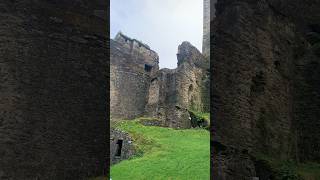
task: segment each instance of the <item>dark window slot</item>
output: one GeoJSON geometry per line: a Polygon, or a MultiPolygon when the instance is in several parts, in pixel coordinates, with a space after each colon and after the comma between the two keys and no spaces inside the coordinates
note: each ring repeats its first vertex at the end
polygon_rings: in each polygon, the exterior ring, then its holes
{"type": "Polygon", "coordinates": [[[150,65],[145,64],[145,68],[144,68],[146,72],[150,72],[152,70],[152,66],[150,65]]]}
{"type": "Polygon", "coordinates": [[[121,155],[122,148],[123,142],[123,140],[118,140],[117,142],[117,146],[116,155],[114,155],[120,157],[121,155]]]}

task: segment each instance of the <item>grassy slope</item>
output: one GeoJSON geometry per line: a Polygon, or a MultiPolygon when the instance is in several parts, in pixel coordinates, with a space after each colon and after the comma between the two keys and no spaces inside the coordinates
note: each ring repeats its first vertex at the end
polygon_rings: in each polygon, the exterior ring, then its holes
{"type": "Polygon", "coordinates": [[[163,179],[167,180],[172,179],[177,180],[181,179],[182,180],[188,179],[189,180],[208,180],[210,176],[210,137],[208,131],[201,129],[177,130],[166,128],[147,126],[142,125],[136,121],[127,121],[116,124],[116,127],[130,133],[134,137],[134,142],[139,152],[143,152],[143,156],[132,158],[133,159],[123,161],[111,167],[111,176],[113,180],[117,180],[136,179],[140,180],[149,179],[163,179]]]}

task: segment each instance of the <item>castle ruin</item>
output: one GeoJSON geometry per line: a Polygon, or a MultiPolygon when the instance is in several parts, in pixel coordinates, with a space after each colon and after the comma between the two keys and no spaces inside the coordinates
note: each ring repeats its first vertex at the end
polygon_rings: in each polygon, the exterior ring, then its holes
{"type": "Polygon", "coordinates": [[[188,42],[183,42],[178,48],[177,61],[178,67],[175,69],[159,69],[159,58],[157,54],[146,45],[139,41],[130,38],[119,32],[111,43],[111,67],[110,82],[111,104],[111,119],[131,119],[144,116],[157,118],[161,120],[164,126],[179,128],[191,128],[189,110],[194,110],[203,112],[209,110],[209,105],[204,103],[204,99],[208,99],[209,94],[205,86],[208,80],[208,62],[198,50],[188,42]]]}
{"type": "MultiPolygon", "coordinates": [[[[210,102],[209,91],[210,86],[209,75],[210,29],[209,25],[210,21],[210,15],[206,14],[210,11],[209,1],[204,0],[204,20],[203,53],[201,52],[188,42],[184,42],[178,47],[177,58],[177,69],[159,69],[159,56],[149,46],[135,39],[130,38],[119,31],[115,38],[110,40],[110,105],[111,120],[128,120],[141,117],[153,118],[157,119],[157,125],[175,128],[190,128],[198,125],[194,122],[194,116],[193,111],[204,112],[209,112],[209,106],[210,102]]],[[[130,151],[130,146],[127,142],[125,133],[119,132],[113,133],[117,131],[112,129],[111,136],[113,136],[110,155],[112,164],[116,163],[123,159],[126,159],[132,151],[130,151]],[[120,139],[124,146],[122,148],[126,149],[120,157],[116,157],[119,146],[114,139],[120,139]]]]}
{"type": "Polygon", "coordinates": [[[159,69],[158,62],[159,64],[159,58],[157,54],[146,45],[139,41],[128,37],[119,32],[114,40],[110,39],[110,98],[111,96],[110,107],[111,119],[132,119],[143,115],[145,111],[145,107],[147,103],[150,83],[152,77],[156,74],[159,69]]]}

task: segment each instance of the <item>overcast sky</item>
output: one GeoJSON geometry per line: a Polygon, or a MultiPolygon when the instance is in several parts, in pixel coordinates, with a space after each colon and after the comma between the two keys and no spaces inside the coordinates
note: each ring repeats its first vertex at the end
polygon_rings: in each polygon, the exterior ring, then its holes
{"type": "Polygon", "coordinates": [[[184,41],[188,41],[200,50],[202,50],[203,6],[203,0],[111,0],[110,3],[111,18],[110,37],[113,39],[119,30],[124,34],[132,38],[139,40],[148,45],[152,49],[158,53],[160,62],[160,68],[176,68],[177,64],[177,60],[176,56],[179,44],[180,44],[184,41]]]}

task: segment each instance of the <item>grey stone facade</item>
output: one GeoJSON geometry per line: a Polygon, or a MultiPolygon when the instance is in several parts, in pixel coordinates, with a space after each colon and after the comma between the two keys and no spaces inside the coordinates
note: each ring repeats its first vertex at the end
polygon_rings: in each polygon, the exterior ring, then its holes
{"type": "Polygon", "coordinates": [[[151,78],[159,69],[158,62],[158,55],[146,45],[134,39],[129,38],[121,33],[119,33],[114,40],[111,40],[110,59],[110,93],[111,99],[110,106],[112,119],[131,119],[143,115],[147,101],[147,97],[149,89],[151,78]]]}
{"type": "Polygon", "coordinates": [[[33,180],[37,179],[70,180],[86,179],[90,177],[101,176],[107,171],[106,163],[107,137],[106,131],[108,115],[106,111],[107,105],[108,61],[107,51],[108,35],[106,25],[107,5],[104,1],[68,0],[36,1],[22,0],[16,1],[2,0],[0,4],[0,58],[0,180],[33,180]]]}
{"type": "Polygon", "coordinates": [[[188,110],[205,111],[209,109],[208,101],[203,100],[208,98],[209,94],[208,87],[208,62],[198,50],[188,42],[184,42],[179,46],[177,55],[178,61],[178,67],[175,69],[163,69],[159,70],[158,63],[158,58],[157,54],[144,44],[119,33],[115,39],[111,41],[111,110],[112,119],[131,119],[143,116],[160,118],[165,126],[180,128],[191,128],[190,116],[188,110]]]}
{"type": "Polygon", "coordinates": [[[209,57],[210,55],[210,0],[203,0],[203,37],[202,52],[205,57],[209,57]]]}
{"type": "MultiPolygon", "coordinates": [[[[209,58],[204,56],[203,54],[188,42],[184,42],[178,47],[177,58],[178,67],[175,69],[158,69],[159,57],[149,46],[137,40],[130,38],[119,32],[114,40],[110,40],[111,50],[110,93],[111,99],[110,103],[111,115],[111,120],[117,120],[132,119],[144,116],[149,118],[151,117],[156,118],[154,122],[146,121],[146,125],[154,124],[153,125],[177,128],[190,128],[197,125],[190,120],[195,116],[189,110],[205,112],[209,112],[209,106],[210,102],[209,93],[210,84],[209,77],[209,58]]],[[[123,134],[112,131],[111,135],[113,138],[110,148],[111,163],[113,164],[127,158],[131,155],[133,151],[127,149],[129,144],[124,144],[127,148],[124,149],[122,156],[115,156],[117,147],[119,147],[118,140],[122,138],[124,143],[123,134]]],[[[206,51],[208,54],[209,27],[207,22],[205,29],[207,35],[204,41],[206,41],[206,51]]],[[[205,17],[207,21],[210,16],[206,15],[205,17]]],[[[206,12],[209,12],[208,7],[206,7],[206,12]]]]}
{"type": "Polygon", "coordinates": [[[178,61],[178,67],[175,69],[161,69],[155,77],[153,77],[150,88],[149,100],[146,107],[146,115],[161,119],[166,126],[178,128],[191,128],[191,122],[189,119],[190,115],[188,110],[193,110],[203,112],[207,111],[209,106],[204,99],[209,96],[208,91],[203,91],[207,88],[205,81],[208,77],[206,73],[206,68],[208,67],[207,62],[201,53],[193,46],[188,42],[184,42],[179,46],[177,55],[178,61]]]}
{"type": "Polygon", "coordinates": [[[217,2],[217,0],[203,0],[203,40],[202,49],[202,53],[206,58],[210,59],[210,26],[211,22],[215,19],[215,5],[217,2]]]}
{"type": "Polygon", "coordinates": [[[216,18],[211,22],[213,26],[211,37],[214,39],[212,53],[212,81],[211,88],[213,92],[212,111],[214,117],[212,129],[213,162],[213,170],[214,179],[220,180],[247,179],[258,176],[262,179],[269,179],[266,166],[261,172],[260,167],[253,157],[254,154],[261,153],[272,158],[279,160],[293,159],[300,162],[307,161],[319,162],[319,119],[319,79],[319,57],[315,52],[315,42],[308,38],[310,34],[319,34],[320,20],[320,6],[319,1],[285,0],[275,1],[219,0],[216,6],[216,18]]]}

